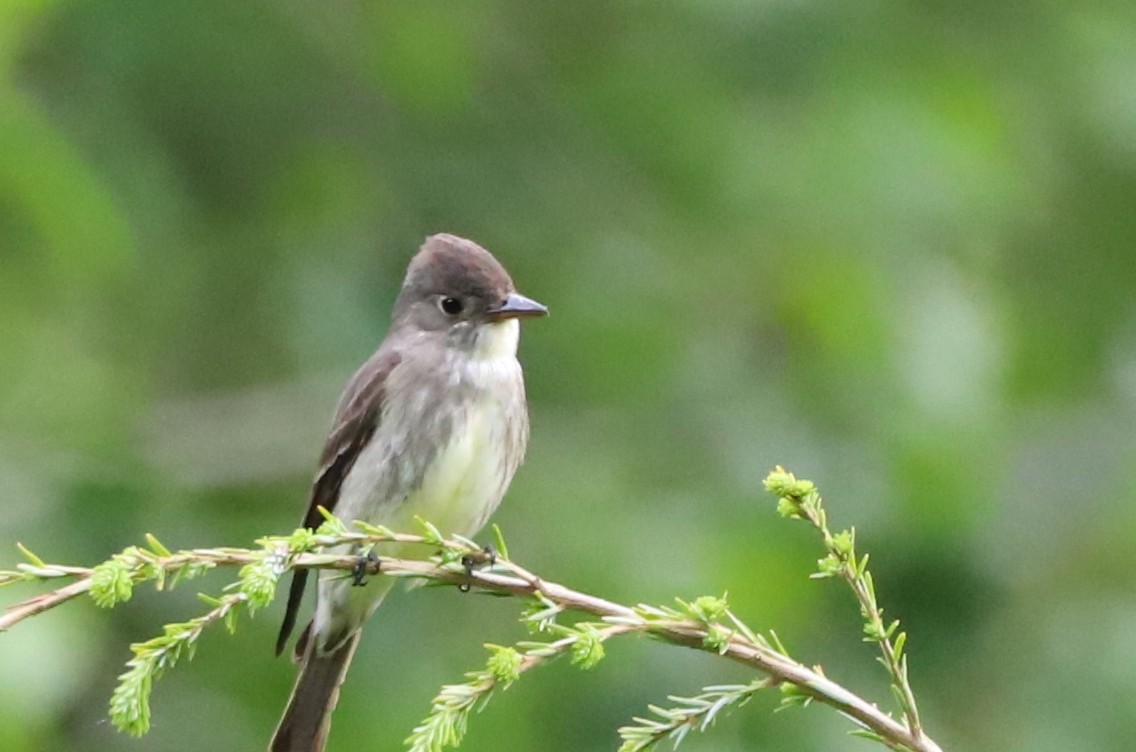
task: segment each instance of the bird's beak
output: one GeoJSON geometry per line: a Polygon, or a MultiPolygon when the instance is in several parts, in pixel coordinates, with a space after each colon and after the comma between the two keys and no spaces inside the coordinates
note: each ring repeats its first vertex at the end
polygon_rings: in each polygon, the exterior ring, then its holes
{"type": "Polygon", "coordinates": [[[511,318],[538,317],[548,315],[547,307],[531,299],[517,293],[510,293],[501,305],[489,310],[488,315],[490,321],[494,322],[511,318]]]}

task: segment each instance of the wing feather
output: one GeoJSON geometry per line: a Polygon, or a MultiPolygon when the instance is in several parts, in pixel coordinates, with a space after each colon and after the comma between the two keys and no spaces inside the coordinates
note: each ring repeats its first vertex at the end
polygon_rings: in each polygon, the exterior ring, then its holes
{"type": "MultiPolygon", "coordinates": [[[[330,434],[324,446],[309,500],[309,506],[301,526],[316,529],[324,521],[319,507],[334,511],[344,481],[363,449],[368,443],[379,425],[388,376],[402,359],[396,351],[385,351],[381,349],[352,376],[339,405],[330,434]]],[[[286,609],[276,645],[276,655],[281,654],[294,627],[308,577],[308,569],[298,569],[293,572],[286,609]]]]}

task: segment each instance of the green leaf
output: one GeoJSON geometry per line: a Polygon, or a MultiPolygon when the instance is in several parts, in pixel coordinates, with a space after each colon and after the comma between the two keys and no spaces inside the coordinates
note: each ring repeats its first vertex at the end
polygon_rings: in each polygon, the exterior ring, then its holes
{"type": "Polygon", "coordinates": [[[147,533],[145,536],[147,542],[153,552],[161,557],[169,557],[173,556],[172,552],[162,544],[160,542],[154,535],[147,533]]]}
{"type": "Polygon", "coordinates": [[[223,604],[223,600],[200,592],[196,594],[198,599],[205,604],[211,607],[218,607],[223,604]]]}
{"type": "Polygon", "coordinates": [[[503,533],[499,525],[495,523],[492,526],[494,536],[495,546],[499,558],[507,561],[509,558],[508,550],[503,533]]]}
{"type": "Polygon", "coordinates": [[[28,562],[37,567],[44,568],[48,568],[48,565],[21,543],[17,542],[16,547],[28,561],[28,562]]]}
{"type": "Polygon", "coordinates": [[[885,739],[878,734],[868,729],[859,728],[848,731],[849,735],[868,739],[876,742],[885,743],[885,739]]]}
{"type": "Polygon", "coordinates": [[[810,704],[813,698],[796,685],[788,682],[782,682],[779,686],[781,694],[781,700],[779,705],[777,711],[792,707],[805,707],[810,704]]]}
{"type": "Polygon", "coordinates": [[[328,510],[322,506],[316,507],[325,521],[316,529],[316,535],[321,535],[338,537],[344,535],[347,531],[343,522],[328,510]]]}
{"type": "Polygon", "coordinates": [[[372,524],[362,520],[355,520],[352,524],[362,532],[368,535],[386,538],[395,538],[394,532],[385,526],[372,524]]]}
{"type": "Polygon", "coordinates": [[[903,653],[907,637],[906,632],[900,632],[896,637],[893,648],[896,660],[900,660],[904,658],[903,653]]]}
{"type": "Polygon", "coordinates": [[[436,526],[415,514],[414,519],[415,523],[422,529],[423,533],[424,542],[431,545],[444,545],[444,538],[436,526]]]}
{"type": "Polygon", "coordinates": [[[775,631],[770,628],[769,634],[772,641],[778,652],[788,657],[789,653],[775,631]]]}

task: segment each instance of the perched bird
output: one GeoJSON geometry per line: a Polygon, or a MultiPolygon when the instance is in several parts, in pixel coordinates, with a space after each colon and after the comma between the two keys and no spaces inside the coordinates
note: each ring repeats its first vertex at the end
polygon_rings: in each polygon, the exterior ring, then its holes
{"type": "MultiPolygon", "coordinates": [[[[518,293],[507,271],[488,251],[471,241],[445,233],[429,237],[410,263],[392,313],[389,331],[377,350],[350,379],[340,399],[331,431],[323,450],[303,525],[312,529],[322,523],[321,505],[345,521],[362,520],[397,530],[410,530],[415,515],[433,523],[445,534],[476,535],[498,505],[523,458],[528,436],[528,418],[522,369],[516,358],[521,318],[547,315],[546,307],[518,293]]],[[[364,625],[392,586],[393,578],[376,577],[363,587],[353,587],[352,579],[325,573],[320,579],[313,619],[300,635],[294,652],[301,669],[291,697],[270,745],[271,752],[317,752],[324,748],[338,694],[364,625]]],[[[308,571],[295,571],[276,650],[281,653],[294,626],[308,571]]],[[[398,545],[383,552],[400,555],[398,545]]]]}

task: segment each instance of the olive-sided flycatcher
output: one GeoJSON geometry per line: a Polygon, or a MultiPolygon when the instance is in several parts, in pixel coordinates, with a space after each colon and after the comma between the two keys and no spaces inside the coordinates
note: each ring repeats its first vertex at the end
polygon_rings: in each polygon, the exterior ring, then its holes
{"type": "MultiPolygon", "coordinates": [[[[428,238],[411,261],[393,310],[389,331],[377,350],[350,379],[341,398],[320,462],[303,525],[312,529],[322,523],[321,506],[347,521],[357,519],[399,530],[410,529],[415,515],[433,523],[445,534],[476,535],[498,505],[524,455],[529,430],[522,369],[516,358],[520,318],[546,315],[547,308],[517,292],[509,274],[489,252],[472,241],[440,233],[428,238]]],[[[293,693],[270,746],[271,752],[318,752],[323,749],[339,690],[360,637],[361,628],[389,591],[395,579],[379,577],[363,587],[353,587],[351,578],[325,574],[320,579],[313,619],[302,632],[294,651],[301,668],[293,693]]],[[[281,653],[295,622],[306,579],[306,570],[295,571],[276,651],[281,653]]],[[[384,552],[401,555],[397,544],[384,552]]]]}

